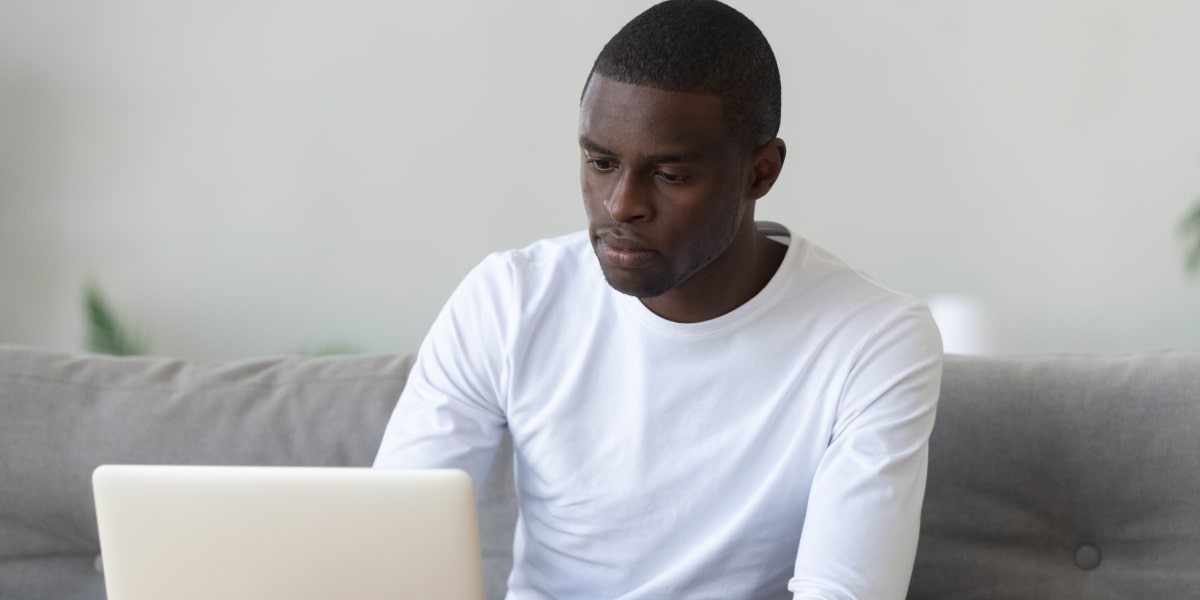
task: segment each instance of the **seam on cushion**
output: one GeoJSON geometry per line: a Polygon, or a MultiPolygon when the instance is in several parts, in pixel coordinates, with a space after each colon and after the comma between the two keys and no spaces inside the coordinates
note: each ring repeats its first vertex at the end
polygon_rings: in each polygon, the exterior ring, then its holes
{"type": "Polygon", "coordinates": [[[0,371],[0,377],[61,384],[97,390],[160,392],[183,389],[206,387],[214,388],[227,387],[239,387],[281,388],[298,385],[333,384],[351,381],[392,381],[408,378],[401,376],[373,375],[350,377],[305,379],[292,378],[276,383],[238,383],[226,381],[196,382],[185,385],[154,387],[142,384],[136,385],[106,385],[38,375],[5,373],[0,371]]]}
{"type": "Polygon", "coordinates": [[[8,556],[0,559],[0,562],[6,563],[21,562],[28,562],[59,558],[65,558],[86,560],[90,562],[94,560],[99,551],[99,547],[93,550],[72,552],[55,552],[35,554],[24,554],[8,556]]]}
{"type": "MultiPolygon", "coordinates": [[[[7,522],[7,526],[18,525],[29,531],[34,531],[45,535],[52,539],[69,542],[90,548],[98,548],[98,543],[93,539],[76,535],[62,528],[52,527],[38,520],[30,520],[26,518],[21,518],[17,513],[6,511],[0,514],[0,522],[7,522]]],[[[46,554],[66,554],[65,552],[46,554]]],[[[12,557],[5,557],[6,561],[12,557]]],[[[91,531],[95,531],[94,527],[91,531]]]]}

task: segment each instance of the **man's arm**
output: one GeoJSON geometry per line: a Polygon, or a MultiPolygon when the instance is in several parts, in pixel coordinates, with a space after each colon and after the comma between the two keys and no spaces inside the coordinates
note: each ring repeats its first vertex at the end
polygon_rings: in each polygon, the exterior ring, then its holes
{"type": "Polygon", "coordinates": [[[499,255],[492,255],[475,268],[458,287],[438,316],[421,346],[415,363],[385,431],[374,465],[379,468],[461,468],[471,474],[477,488],[483,483],[506,426],[504,407],[507,372],[504,350],[512,315],[506,314],[505,301],[511,294],[507,262],[499,255]]]}
{"type": "Polygon", "coordinates": [[[927,309],[915,301],[882,324],[865,338],[845,382],[830,442],[813,481],[793,579],[788,584],[796,599],[849,600],[904,599],[915,558],[927,468],[928,440],[933,426],[941,380],[942,352],[940,336],[927,309]]]}

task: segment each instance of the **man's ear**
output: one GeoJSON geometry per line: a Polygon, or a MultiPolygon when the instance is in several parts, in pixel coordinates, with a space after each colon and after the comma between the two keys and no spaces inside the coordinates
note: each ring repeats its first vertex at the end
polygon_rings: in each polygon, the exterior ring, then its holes
{"type": "Polygon", "coordinates": [[[786,157],[786,146],[783,140],[777,137],[755,150],[752,158],[751,171],[751,181],[747,196],[752,200],[756,200],[767,194],[779,177],[786,157]]]}

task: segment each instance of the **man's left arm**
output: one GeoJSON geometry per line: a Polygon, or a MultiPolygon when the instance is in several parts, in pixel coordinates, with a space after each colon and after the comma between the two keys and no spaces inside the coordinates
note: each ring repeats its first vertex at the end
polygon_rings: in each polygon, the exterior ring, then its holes
{"type": "Polygon", "coordinates": [[[941,338],[927,308],[915,300],[881,324],[861,342],[844,385],[830,441],[813,481],[793,577],[787,586],[797,599],[844,600],[904,599],[915,559],[928,462],[928,440],[933,427],[941,380],[942,362],[941,338]]]}

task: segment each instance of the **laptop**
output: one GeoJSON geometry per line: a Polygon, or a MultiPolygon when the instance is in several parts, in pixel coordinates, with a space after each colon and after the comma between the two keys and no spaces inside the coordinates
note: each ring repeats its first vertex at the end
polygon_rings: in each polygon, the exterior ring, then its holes
{"type": "Polygon", "coordinates": [[[404,599],[482,599],[484,595],[478,529],[472,483],[468,473],[456,470],[390,470],[357,468],[153,466],[105,465],[94,470],[93,487],[108,600],[251,600],[404,599]]]}

